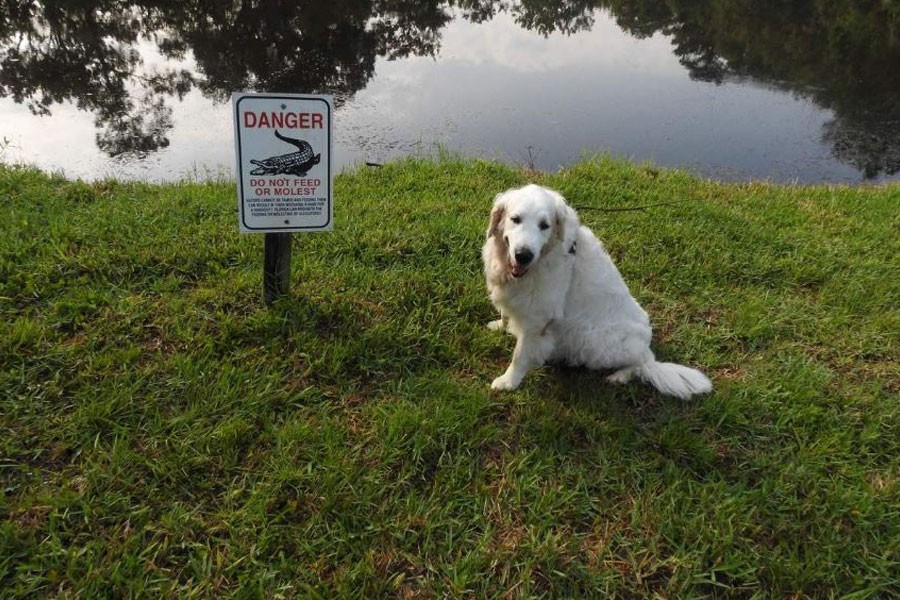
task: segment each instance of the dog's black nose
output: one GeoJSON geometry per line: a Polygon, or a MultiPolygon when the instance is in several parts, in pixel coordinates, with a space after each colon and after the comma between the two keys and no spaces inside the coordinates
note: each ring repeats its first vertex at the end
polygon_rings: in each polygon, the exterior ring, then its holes
{"type": "Polygon", "coordinates": [[[532,251],[526,248],[516,250],[514,255],[516,260],[519,265],[526,265],[530,263],[534,257],[534,255],[532,251]]]}

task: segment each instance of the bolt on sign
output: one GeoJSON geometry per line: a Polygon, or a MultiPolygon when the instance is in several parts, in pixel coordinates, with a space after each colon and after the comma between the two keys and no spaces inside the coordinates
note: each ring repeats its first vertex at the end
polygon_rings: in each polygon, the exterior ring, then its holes
{"type": "Polygon", "coordinates": [[[333,104],[331,96],[323,95],[234,93],[231,98],[234,114],[240,232],[288,232],[331,231],[333,226],[331,153],[333,104]]]}

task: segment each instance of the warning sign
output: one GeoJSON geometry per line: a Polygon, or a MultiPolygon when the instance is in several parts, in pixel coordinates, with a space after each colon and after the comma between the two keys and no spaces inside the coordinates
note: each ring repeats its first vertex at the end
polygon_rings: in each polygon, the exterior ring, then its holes
{"type": "Polygon", "coordinates": [[[333,227],[331,153],[331,124],[333,109],[331,96],[288,94],[254,94],[236,93],[231,97],[234,114],[240,230],[246,232],[331,231],[333,227]]]}

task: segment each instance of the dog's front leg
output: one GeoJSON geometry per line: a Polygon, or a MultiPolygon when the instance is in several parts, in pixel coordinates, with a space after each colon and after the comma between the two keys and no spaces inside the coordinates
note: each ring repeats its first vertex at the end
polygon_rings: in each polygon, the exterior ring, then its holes
{"type": "Polygon", "coordinates": [[[495,331],[504,331],[507,329],[508,321],[508,317],[504,314],[503,310],[500,310],[500,318],[496,320],[492,321],[487,324],[488,329],[495,331]]]}
{"type": "Polygon", "coordinates": [[[492,381],[491,388],[497,390],[513,390],[517,388],[529,371],[542,365],[553,349],[553,339],[550,333],[546,331],[546,327],[540,330],[525,331],[518,334],[516,345],[511,362],[505,373],[492,381]]]}

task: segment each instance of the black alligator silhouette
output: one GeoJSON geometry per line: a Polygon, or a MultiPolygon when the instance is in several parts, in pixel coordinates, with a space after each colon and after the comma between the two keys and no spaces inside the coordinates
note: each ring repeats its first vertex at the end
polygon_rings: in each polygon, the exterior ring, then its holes
{"type": "Polygon", "coordinates": [[[277,138],[298,148],[297,152],[274,156],[260,160],[251,159],[250,162],[258,167],[251,171],[250,175],[273,175],[288,174],[300,177],[305,176],[311,167],[320,162],[320,154],[314,154],[311,145],[306,141],[287,137],[282,135],[276,130],[274,133],[277,138]]]}

